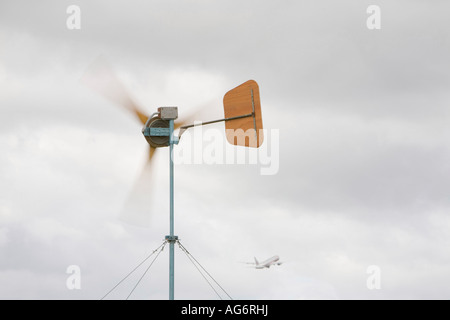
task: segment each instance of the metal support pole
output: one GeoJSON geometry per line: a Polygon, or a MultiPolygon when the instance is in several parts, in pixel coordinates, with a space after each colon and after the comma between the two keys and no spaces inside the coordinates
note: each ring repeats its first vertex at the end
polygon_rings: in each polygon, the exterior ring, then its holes
{"type": "Polygon", "coordinates": [[[170,228],[169,249],[170,247],[169,256],[169,300],[174,300],[174,245],[176,237],[174,235],[174,170],[173,155],[174,139],[173,135],[174,127],[174,120],[169,120],[170,142],[170,156],[169,154],[170,162],[170,228]]]}

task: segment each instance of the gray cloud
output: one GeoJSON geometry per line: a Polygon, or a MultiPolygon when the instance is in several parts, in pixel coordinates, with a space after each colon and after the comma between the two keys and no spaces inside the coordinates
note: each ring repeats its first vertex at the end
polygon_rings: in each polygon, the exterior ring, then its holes
{"type": "MultiPolygon", "coordinates": [[[[212,106],[207,119],[220,117],[223,93],[251,78],[260,84],[264,127],[280,131],[279,173],[272,176],[260,176],[260,165],[176,165],[176,232],[190,251],[235,298],[251,299],[310,298],[448,298],[449,228],[447,191],[449,187],[448,70],[448,3],[439,0],[431,6],[419,1],[377,1],[382,10],[382,30],[370,32],[365,25],[368,1],[284,1],[276,4],[268,1],[170,2],[42,1],[38,3],[3,1],[0,5],[0,171],[0,298],[98,299],[161,242],[168,229],[167,149],[157,154],[152,188],[151,225],[148,229],[130,226],[116,219],[145,161],[147,147],[133,116],[95,94],[78,82],[91,63],[102,53],[111,62],[132,96],[150,113],[160,105],[178,105],[182,116],[201,104],[212,106]],[[277,253],[286,263],[277,269],[255,270],[244,268],[238,261],[251,261],[254,255],[263,259],[277,253]],[[69,291],[65,286],[67,265],[79,264],[82,271],[82,291],[69,291]],[[82,11],[82,30],[68,31],[65,25],[67,5],[78,4],[82,11]],[[382,269],[382,290],[367,290],[367,266],[375,264],[382,269]]],[[[216,298],[181,251],[177,250],[177,298],[216,298]]],[[[162,254],[145,284],[135,292],[134,299],[167,298],[167,254],[162,254]]],[[[135,278],[112,297],[126,298],[135,278]]]]}

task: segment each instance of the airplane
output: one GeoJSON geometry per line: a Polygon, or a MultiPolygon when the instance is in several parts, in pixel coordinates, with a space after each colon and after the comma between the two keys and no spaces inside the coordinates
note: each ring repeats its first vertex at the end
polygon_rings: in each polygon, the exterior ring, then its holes
{"type": "Polygon", "coordinates": [[[258,269],[270,268],[270,266],[275,265],[280,265],[283,263],[279,261],[279,256],[276,255],[264,261],[260,262],[254,257],[255,262],[254,263],[250,262],[246,264],[251,264],[255,265],[255,268],[258,269]]]}

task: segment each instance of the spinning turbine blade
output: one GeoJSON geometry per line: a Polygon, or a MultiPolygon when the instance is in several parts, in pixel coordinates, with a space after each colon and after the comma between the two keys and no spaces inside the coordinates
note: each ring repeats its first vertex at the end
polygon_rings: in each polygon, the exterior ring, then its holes
{"type": "Polygon", "coordinates": [[[212,114],[214,110],[215,109],[210,107],[215,104],[212,103],[208,103],[195,108],[194,110],[190,111],[187,116],[178,119],[176,123],[174,124],[174,128],[175,130],[180,128],[180,130],[178,134],[179,137],[183,134],[186,129],[180,127],[187,125],[190,125],[197,121],[201,121],[205,119],[209,119],[214,116],[210,114],[212,114]]]}
{"type": "MultiPolygon", "coordinates": [[[[85,85],[113,103],[117,104],[132,112],[144,126],[147,121],[148,117],[130,96],[122,82],[119,79],[111,66],[104,57],[100,56],[91,64],[82,77],[81,82],[85,85]]],[[[148,155],[148,159],[133,187],[120,213],[120,219],[125,222],[137,226],[143,226],[145,227],[150,225],[150,213],[152,176],[151,163],[156,149],[150,146],[148,155]]]]}
{"type": "Polygon", "coordinates": [[[143,125],[146,122],[148,117],[129,95],[125,87],[117,77],[109,63],[103,57],[99,57],[94,61],[86,71],[81,80],[82,83],[100,94],[105,98],[133,112],[138,118],[143,125]]]}
{"type": "Polygon", "coordinates": [[[152,169],[151,165],[156,148],[150,147],[149,150],[149,156],[148,160],[143,168],[132,189],[122,209],[119,217],[122,221],[135,226],[144,227],[149,227],[150,225],[151,208],[152,200],[151,193],[152,195],[152,183],[154,176],[152,173],[152,169]]]}
{"type": "Polygon", "coordinates": [[[148,163],[149,165],[153,157],[154,153],[156,150],[156,148],[150,146],[149,150],[148,159],[148,163]]]}

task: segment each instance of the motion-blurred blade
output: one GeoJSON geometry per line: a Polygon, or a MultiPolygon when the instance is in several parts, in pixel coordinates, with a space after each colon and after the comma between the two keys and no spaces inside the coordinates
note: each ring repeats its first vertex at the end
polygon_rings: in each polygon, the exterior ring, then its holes
{"type": "Polygon", "coordinates": [[[149,157],[140,175],[136,181],[122,210],[119,218],[124,222],[135,226],[144,227],[149,227],[151,222],[151,216],[152,192],[152,187],[154,178],[154,174],[152,174],[152,168],[151,164],[153,159],[156,148],[150,147],[149,150],[149,157]]]}
{"type": "Polygon", "coordinates": [[[82,77],[81,82],[107,99],[133,112],[138,118],[143,125],[147,121],[148,117],[138,106],[128,93],[125,87],[116,75],[111,66],[101,55],[90,65],[82,77]]]}
{"type": "Polygon", "coordinates": [[[202,105],[194,109],[189,111],[185,115],[183,109],[180,109],[179,112],[180,117],[179,118],[174,125],[175,130],[180,128],[180,130],[178,134],[179,138],[182,135],[185,129],[179,127],[196,123],[194,122],[207,121],[221,116],[219,115],[214,115],[215,111],[219,108],[214,108],[214,103],[210,102],[210,103],[202,105]]]}
{"type": "Polygon", "coordinates": [[[152,159],[155,151],[156,151],[156,148],[150,146],[149,149],[148,158],[147,165],[150,165],[152,159]]]}

